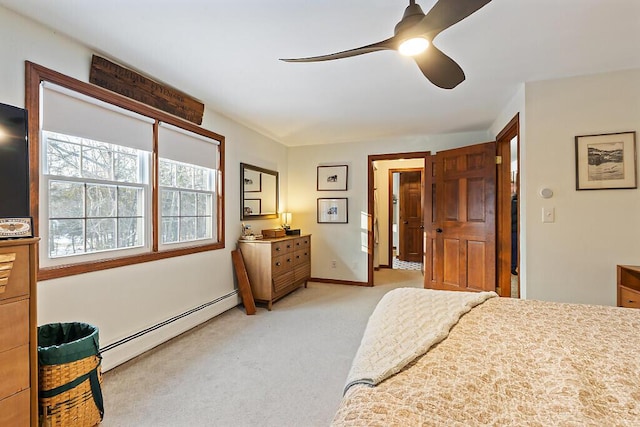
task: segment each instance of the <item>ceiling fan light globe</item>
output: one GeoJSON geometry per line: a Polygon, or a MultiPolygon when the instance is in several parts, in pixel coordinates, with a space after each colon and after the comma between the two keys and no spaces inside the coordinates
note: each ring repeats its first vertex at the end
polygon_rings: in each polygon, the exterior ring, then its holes
{"type": "Polygon", "coordinates": [[[430,44],[428,40],[421,37],[414,38],[408,39],[402,42],[399,47],[398,50],[402,55],[407,56],[415,56],[420,54],[428,48],[430,44]]]}

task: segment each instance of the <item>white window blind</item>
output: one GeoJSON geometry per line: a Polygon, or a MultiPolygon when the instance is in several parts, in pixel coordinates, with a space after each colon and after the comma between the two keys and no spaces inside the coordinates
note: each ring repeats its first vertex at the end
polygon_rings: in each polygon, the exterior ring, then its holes
{"type": "Polygon", "coordinates": [[[151,152],[153,147],[153,119],[101,101],[51,83],[42,83],[42,110],[41,125],[43,130],[105,142],[151,152]]]}
{"type": "Polygon", "coordinates": [[[217,155],[219,142],[213,139],[161,122],[160,124],[158,138],[159,144],[158,153],[159,157],[185,163],[213,169],[218,169],[217,155]]]}
{"type": "Polygon", "coordinates": [[[156,120],[51,83],[41,83],[41,139],[42,157],[39,200],[42,241],[47,243],[40,246],[40,265],[47,267],[66,264],[72,255],[77,262],[93,261],[109,257],[144,253],[149,251],[151,223],[148,219],[151,213],[150,162],[153,145],[153,125],[156,120]]]}

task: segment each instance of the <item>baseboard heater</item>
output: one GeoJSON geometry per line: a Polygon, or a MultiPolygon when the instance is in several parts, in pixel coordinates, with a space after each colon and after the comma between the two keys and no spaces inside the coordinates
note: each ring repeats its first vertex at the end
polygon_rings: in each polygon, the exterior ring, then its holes
{"type": "Polygon", "coordinates": [[[126,343],[158,329],[176,321],[199,311],[224,300],[238,295],[237,289],[214,300],[210,301],[164,321],[140,331],[127,337],[123,338],[100,349],[100,352],[106,352],[126,343]]]}

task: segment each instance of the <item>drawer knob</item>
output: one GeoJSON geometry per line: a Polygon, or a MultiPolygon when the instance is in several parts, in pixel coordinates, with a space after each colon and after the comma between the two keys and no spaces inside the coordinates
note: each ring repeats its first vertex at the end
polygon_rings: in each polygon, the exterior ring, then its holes
{"type": "Polygon", "coordinates": [[[291,262],[291,259],[287,259],[287,262],[291,262]]]}
{"type": "Polygon", "coordinates": [[[275,262],[277,263],[274,265],[279,266],[282,264],[280,262],[275,262]]]}
{"type": "Polygon", "coordinates": [[[636,301],[632,300],[627,300],[627,303],[636,303],[636,301]]]}
{"type": "Polygon", "coordinates": [[[280,247],[276,247],[276,251],[280,251],[282,249],[280,247]]]}

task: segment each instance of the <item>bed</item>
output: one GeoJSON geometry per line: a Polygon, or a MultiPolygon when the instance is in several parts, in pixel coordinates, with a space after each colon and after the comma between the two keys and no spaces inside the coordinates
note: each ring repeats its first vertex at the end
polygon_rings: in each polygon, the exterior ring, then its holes
{"type": "Polygon", "coordinates": [[[603,306],[569,304],[501,298],[493,293],[471,293],[402,288],[391,291],[383,297],[371,316],[346,382],[344,396],[333,421],[332,426],[465,426],[488,425],[534,426],[640,426],[640,310],[603,306]]]}

